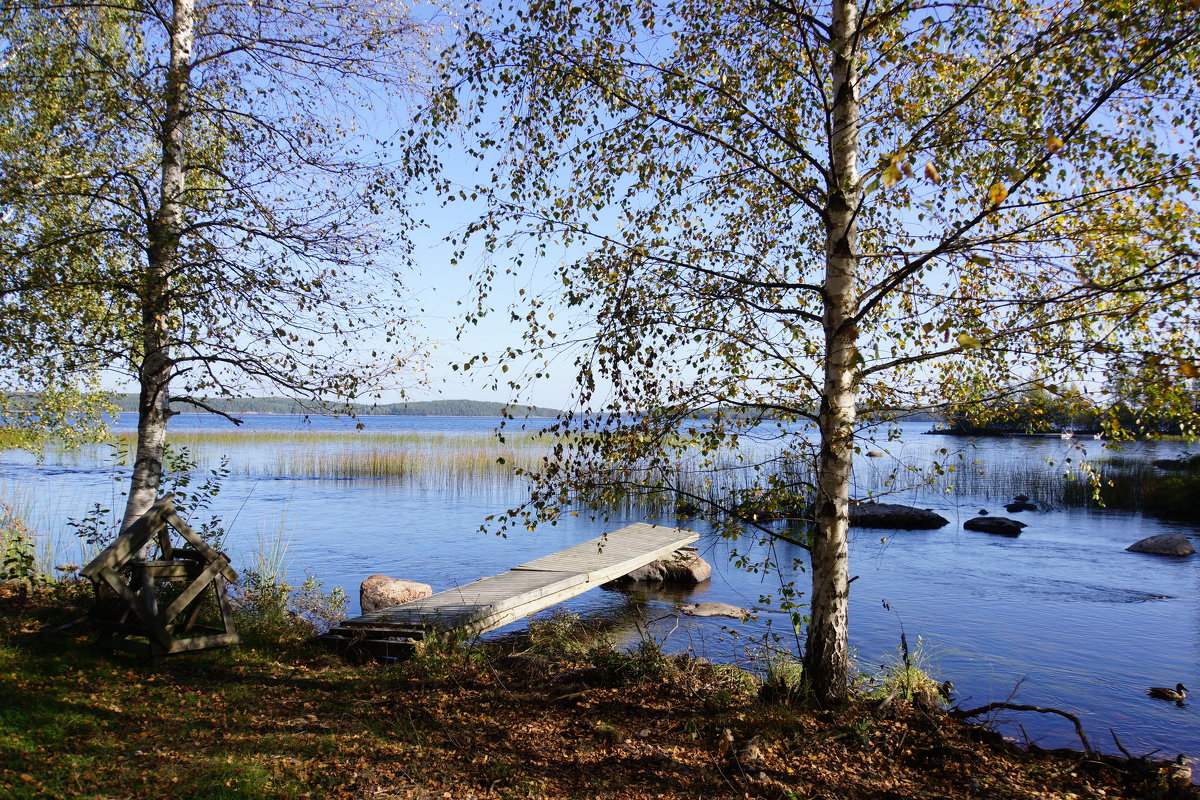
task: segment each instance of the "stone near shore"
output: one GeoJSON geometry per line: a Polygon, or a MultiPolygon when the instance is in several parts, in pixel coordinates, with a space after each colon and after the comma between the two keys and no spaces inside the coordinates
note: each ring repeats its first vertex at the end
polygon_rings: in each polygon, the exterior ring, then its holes
{"type": "Polygon", "coordinates": [[[1023,528],[1027,527],[1026,523],[1002,517],[988,516],[982,516],[965,521],[962,526],[968,530],[1008,536],[1018,536],[1023,528]]]}
{"type": "Polygon", "coordinates": [[[694,586],[711,578],[712,568],[710,564],[694,553],[686,551],[677,553],[668,558],[658,560],[604,584],[605,587],[618,587],[633,583],[655,583],[678,586],[694,586]]]}
{"type": "Polygon", "coordinates": [[[702,617],[722,616],[741,620],[745,620],[751,613],[747,610],[727,603],[717,602],[702,602],[683,606],[679,610],[686,615],[702,617]]]}
{"type": "Polygon", "coordinates": [[[852,527],[915,530],[926,530],[940,528],[948,524],[949,520],[930,510],[903,505],[867,502],[869,503],[851,504],[849,511],[849,522],[852,527]]]}
{"type": "Polygon", "coordinates": [[[1126,551],[1158,555],[1173,556],[1188,556],[1194,554],[1195,550],[1187,536],[1180,534],[1161,534],[1142,539],[1126,548],[1126,551]]]}
{"type": "Polygon", "coordinates": [[[360,604],[363,614],[367,614],[415,600],[431,596],[433,592],[430,585],[402,579],[397,579],[381,574],[373,574],[360,584],[360,604]]]}

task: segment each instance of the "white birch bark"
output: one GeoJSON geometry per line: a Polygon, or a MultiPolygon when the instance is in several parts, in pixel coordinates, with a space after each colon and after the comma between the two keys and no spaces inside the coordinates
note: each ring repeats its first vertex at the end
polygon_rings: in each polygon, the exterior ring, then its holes
{"type": "Polygon", "coordinates": [[[170,60],[166,81],[161,136],[161,171],[159,209],[151,223],[147,265],[141,289],[141,311],[142,362],[139,368],[139,416],[137,442],[130,489],[122,525],[122,531],[149,508],[156,499],[162,479],[167,424],[171,415],[169,385],[172,369],[169,334],[170,296],[170,277],[178,267],[179,243],[183,225],[182,198],[185,186],[186,113],[194,48],[196,9],[194,0],[173,0],[170,35],[170,60]]]}
{"type": "Polygon", "coordinates": [[[855,0],[834,0],[831,34],[833,93],[830,170],[826,209],[826,259],[823,326],[825,337],[823,389],[819,417],[820,443],[816,521],[811,543],[812,595],[805,659],[810,684],[822,701],[837,701],[847,696],[850,667],[848,641],[848,514],[857,390],[857,331],[854,320],[857,304],[857,215],[861,200],[858,169],[859,109],[855,47],[859,12],[855,0]]]}

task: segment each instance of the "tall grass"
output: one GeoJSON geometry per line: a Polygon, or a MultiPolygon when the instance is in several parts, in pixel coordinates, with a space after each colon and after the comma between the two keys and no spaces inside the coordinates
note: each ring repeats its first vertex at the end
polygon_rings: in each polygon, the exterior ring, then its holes
{"type": "Polygon", "coordinates": [[[1106,508],[1129,511],[1140,511],[1168,517],[1195,518],[1200,514],[1195,498],[1200,495],[1200,471],[1165,471],[1143,461],[1115,457],[1084,464],[1050,463],[1033,459],[1003,461],[994,465],[975,465],[936,477],[929,487],[939,492],[956,492],[1004,502],[1019,494],[1027,495],[1037,504],[1046,508],[1106,508]]]}
{"type": "Polygon", "coordinates": [[[75,571],[95,555],[95,549],[89,547],[68,531],[64,518],[55,516],[52,510],[43,509],[36,511],[36,506],[27,495],[0,487],[0,577],[23,578],[37,582],[45,582],[74,575],[75,571]]]}
{"type": "MultiPolygon", "coordinates": [[[[503,441],[492,433],[304,431],[250,431],[173,432],[169,439],[174,447],[187,447],[202,467],[211,467],[228,455],[233,473],[249,476],[331,480],[371,480],[400,483],[419,482],[431,488],[450,490],[503,488],[523,482],[519,472],[538,471],[553,452],[554,439],[534,433],[506,434],[503,441]]],[[[1194,472],[1165,472],[1142,462],[1109,457],[1082,469],[1078,462],[1052,464],[1037,458],[1005,458],[989,465],[965,460],[954,469],[927,470],[909,463],[885,475],[863,458],[855,494],[899,492],[909,494],[960,494],[1001,502],[1023,493],[1045,508],[1103,507],[1193,517],[1198,513],[1188,499],[1200,492],[1200,475],[1194,472]]],[[[625,512],[659,517],[696,508],[722,508],[736,516],[765,520],[802,515],[811,478],[806,459],[782,454],[733,452],[701,464],[675,463],[667,474],[635,465],[603,468],[575,498],[625,512]],[[783,496],[783,500],[764,500],[768,495],[783,496]]],[[[131,433],[120,435],[112,447],[54,451],[63,460],[109,459],[119,465],[127,461],[134,437],[131,433]]]]}

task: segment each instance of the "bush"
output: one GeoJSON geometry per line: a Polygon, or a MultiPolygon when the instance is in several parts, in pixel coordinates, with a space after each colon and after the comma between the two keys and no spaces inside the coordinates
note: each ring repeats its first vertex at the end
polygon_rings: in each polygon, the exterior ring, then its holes
{"type": "Polygon", "coordinates": [[[33,533],[23,517],[9,503],[0,503],[0,580],[21,582],[30,586],[47,582],[47,577],[38,569],[36,547],[33,533]]]}
{"type": "Polygon", "coordinates": [[[233,605],[236,626],[244,642],[250,646],[266,647],[296,643],[311,639],[346,617],[348,599],[340,587],[326,593],[320,580],[309,573],[301,586],[289,586],[281,575],[249,570],[241,575],[234,588],[233,605]]]}
{"type": "Polygon", "coordinates": [[[875,689],[873,694],[879,697],[895,696],[901,699],[923,706],[935,706],[946,696],[946,687],[931,676],[928,656],[923,652],[923,643],[919,638],[916,648],[910,652],[906,638],[902,633],[901,643],[896,655],[890,659],[888,663],[880,665],[880,670],[875,679],[875,689]]]}

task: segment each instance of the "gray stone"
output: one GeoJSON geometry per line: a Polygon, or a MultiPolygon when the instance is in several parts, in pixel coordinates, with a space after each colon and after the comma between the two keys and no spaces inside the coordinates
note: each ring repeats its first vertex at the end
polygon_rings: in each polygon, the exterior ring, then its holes
{"type": "Polygon", "coordinates": [[[1180,534],[1160,534],[1143,539],[1126,548],[1127,551],[1168,556],[1186,556],[1194,554],[1195,550],[1187,536],[1180,534]]]}
{"type": "Polygon", "coordinates": [[[722,616],[741,620],[745,620],[750,614],[748,610],[722,602],[701,602],[694,604],[682,606],[679,610],[686,615],[702,617],[722,616]]]}
{"type": "Polygon", "coordinates": [[[875,449],[866,452],[867,457],[874,458],[881,458],[886,455],[883,451],[875,449]]]}
{"type": "Polygon", "coordinates": [[[430,585],[402,579],[395,579],[382,574],[374,574],[363,581],[360,587],[360,604],[363,614],[367,614],[414,600],[431,596],[433,592],[430,585]]]}
{"type": "Polygon", "coordinates": [[[668,558],[658,560],[607,583],[606,586],[617,586],[633,583],[659,583],[669,585],[694,586],[711,578],[712,566],[696,554],[689,551],[679,552],[668,558]]]}
{"type": "Polygon", "coordinates": [[[857,504],[852,503],[849,510],[849,522],[852,527],[913,530],[941,528],[950,521],[931,510],[902,505],[868,502],[857,504]]]}
{"type": "Polygon", "coordinates": [[[1018,536],[1023,528],[1027,527],[1026,523],[1002,517],[988,516],[972,518],[963,523],[964,529],[1008,536],[1018,536]]]}

